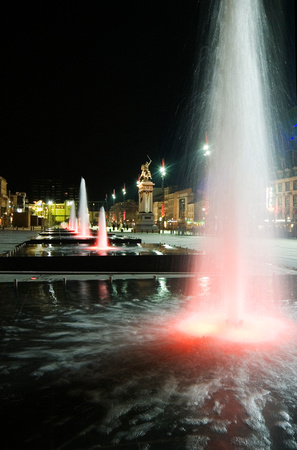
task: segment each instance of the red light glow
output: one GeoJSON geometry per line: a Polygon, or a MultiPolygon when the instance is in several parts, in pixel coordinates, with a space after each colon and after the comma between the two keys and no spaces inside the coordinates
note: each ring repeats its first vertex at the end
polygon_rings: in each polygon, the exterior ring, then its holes
{"type": "Polygon", "coordinates": [[[243,321],[236,323],[231,323],[226,320],[223,315],[201,315],[197,313],[191,313],[175,323],[175,329],[186,335],[199,338],[209,337],[241,343],[263,343],[277,340],[287,334],[294,327],[286,320],[268,316],[258,316],[246,315],[243,321]]]}

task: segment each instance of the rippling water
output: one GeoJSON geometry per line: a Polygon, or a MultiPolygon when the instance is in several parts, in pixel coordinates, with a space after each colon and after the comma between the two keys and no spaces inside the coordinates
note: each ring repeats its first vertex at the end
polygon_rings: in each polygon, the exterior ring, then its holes
{"type": "MultiPolygon", "coordinates": [[[[297,361],[296,334],[293,326],[284,340],[249,345],[205,338],[196,338],[179,332],[174,325],[177,319],[193,301],[188,289],[188,279],[160,279],[156,281],[151,280],[79,281],[68,282],[65,290],[63,283],[22,282],[16,294],[12,284],[1,284],[1,362],[0,369],[2,438],[11,443],[11,448],[117,448],[169,449],[232,448],[297,448],[297,361]]],[[[296,276],[286,277],[282,297],[273,300],[264,299],[268,308],[273,303],[281,315],[295,323],[297,314],[296,276]]],[[[216,304],[216,278],[206,283],[201,278],[198,282],[203,288],[196,300],[198,307],[209,303],[216,304]]]]}

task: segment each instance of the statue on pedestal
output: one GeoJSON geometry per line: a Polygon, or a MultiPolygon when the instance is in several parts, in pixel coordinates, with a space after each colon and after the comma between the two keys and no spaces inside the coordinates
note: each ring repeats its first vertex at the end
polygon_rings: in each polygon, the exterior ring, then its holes
{"type": "Polygon", "coordinates": [[[139,178],[138,184],[139,206],[139,210],[135,227],[136,231],[155,231],[156,226],[154,225],[153,202],[153,189],[154,183],[152,182],[152,178],[151,173],[149,168],[152,161],[148,155],[149,162],[141,165],[141,174],[139,178]]]}

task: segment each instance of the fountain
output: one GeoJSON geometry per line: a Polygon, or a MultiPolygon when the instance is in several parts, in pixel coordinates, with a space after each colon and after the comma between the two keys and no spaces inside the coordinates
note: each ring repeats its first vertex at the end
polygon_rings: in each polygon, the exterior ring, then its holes
{"type": "MultiPolygon", "coordinates": [[[[213,47],[209,50],[213,57],[212,66],[208,68],[208,74],[212,74],[207,89],[207,102],[203,127],[207,130],[211,145],[211,153],[209,165],[207,189],[207,199],[209,203],[209,212],[207,218],[208,229],[215,235],[213,251],[217,253],[221,272],[220,295],[223,305],[220,316],[207,317],[208,328],[202,325],[203,319],[199,314],[185,319],[181,327],[191,334],[215,334],[226,337],[232,335],[236,339],[244,338],[247,330],[237,330],[246,326],[253,335],[253,322],[258,329],[257,318],[246,314],[249,302],[248,289],[250,279],[258,263],[256,254],[261,245],[259,234],[259,225],[264,225],[265,199],[265,191],[269,183],[268,169],[271,165],[273,150],[273,141],[270,128],[272,121],[271,114],[272,104],[269,89],[268,66],[263,32],[265,15],[261,1],[245,1],[229,0],[216,3],[218,8],[216,20],[210,25],[216,30],[211,37],[213,47]],[[230,333],[230,328],[237,328],[236,333],[230,333]]],[[[273,318],[274,327],[282,329],[282,323],[273,318]]]]}
{"type": "Polygon", "coordinates": [[[85,180],[83,177],[81,178],[80,191],[79,207],[78,216],[79,221],[78,219],[79,224],[78,226],[78,230],[80,237],[87,238],[91,236],[90,230],[89,219],[87,201],[87,197],[85,180]]]}
{"type": "Polygon", "coordinates": [[[70,214],[69,223],[69,230],[77,232],[78,231],[77,222],[75,206],[75,204],[74,199],[71,204],[70,214]]]}
{"type": "Polygon", "coordinates": [[[99,213],[98,222],[98,232],[97,237],[96,246],[98,250],[105,249],[109,248],[108,241],[108,239],[106,227],[106,223],[105,210],[103,206],[100,209],[99,213]]]}

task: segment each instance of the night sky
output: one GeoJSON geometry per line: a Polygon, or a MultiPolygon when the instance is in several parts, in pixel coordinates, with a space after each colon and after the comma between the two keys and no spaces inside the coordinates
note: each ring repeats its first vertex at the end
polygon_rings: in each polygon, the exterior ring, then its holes
{"type": "Polygon", "coordinates": [[[1,125],[0,176],[7,179],[11,192],[28,190],[30,178],[58,178],[79,185],[81,176],[85,177],[90,200],[101,200],[115,188],[118,193],[126,182],[127,198],[135,197],[137,176],[148,155],[152,158],[151,170],[154,182],[160,186],[159,166],[164,157],[168,172],[165,184],[180,182],[179,175],[188,163],[183,156],[186,151],[187,116],[191,102],[193,78],[197,57],[197,42],[204,1],[190,0],[68,0],[14,1],[1,2],[0,10],[2,42],[1,57],[1,101],[4,114],[1,125]]]}
{"type": "Polygon", "coordinates": [[[102,199],[114,189],[118,192],[126,182],[127,197],[134,191],[141,164],[145,163],[149,154],[152,160],[151,169],[156,186],[161,184],[158,170],[163,157],[171,169],[167,179],[174,181],[183,147],[176,145],[176,129],[189,99],[196,56],[196,39],[199,8],[197,1],[138,0],[118,1],[105,0],[16,2],[11,0],[1,7],[1,29],[4,45],[1,51],[2,104],[4,108],[4,119],[1,125],[1,156],[0,175],[8,180],[8,187],[12,192],[28,189],[30,177],[40,178],[57,177],[79,185],[81,175],[85,178],[92,199],[102,199]]]}

